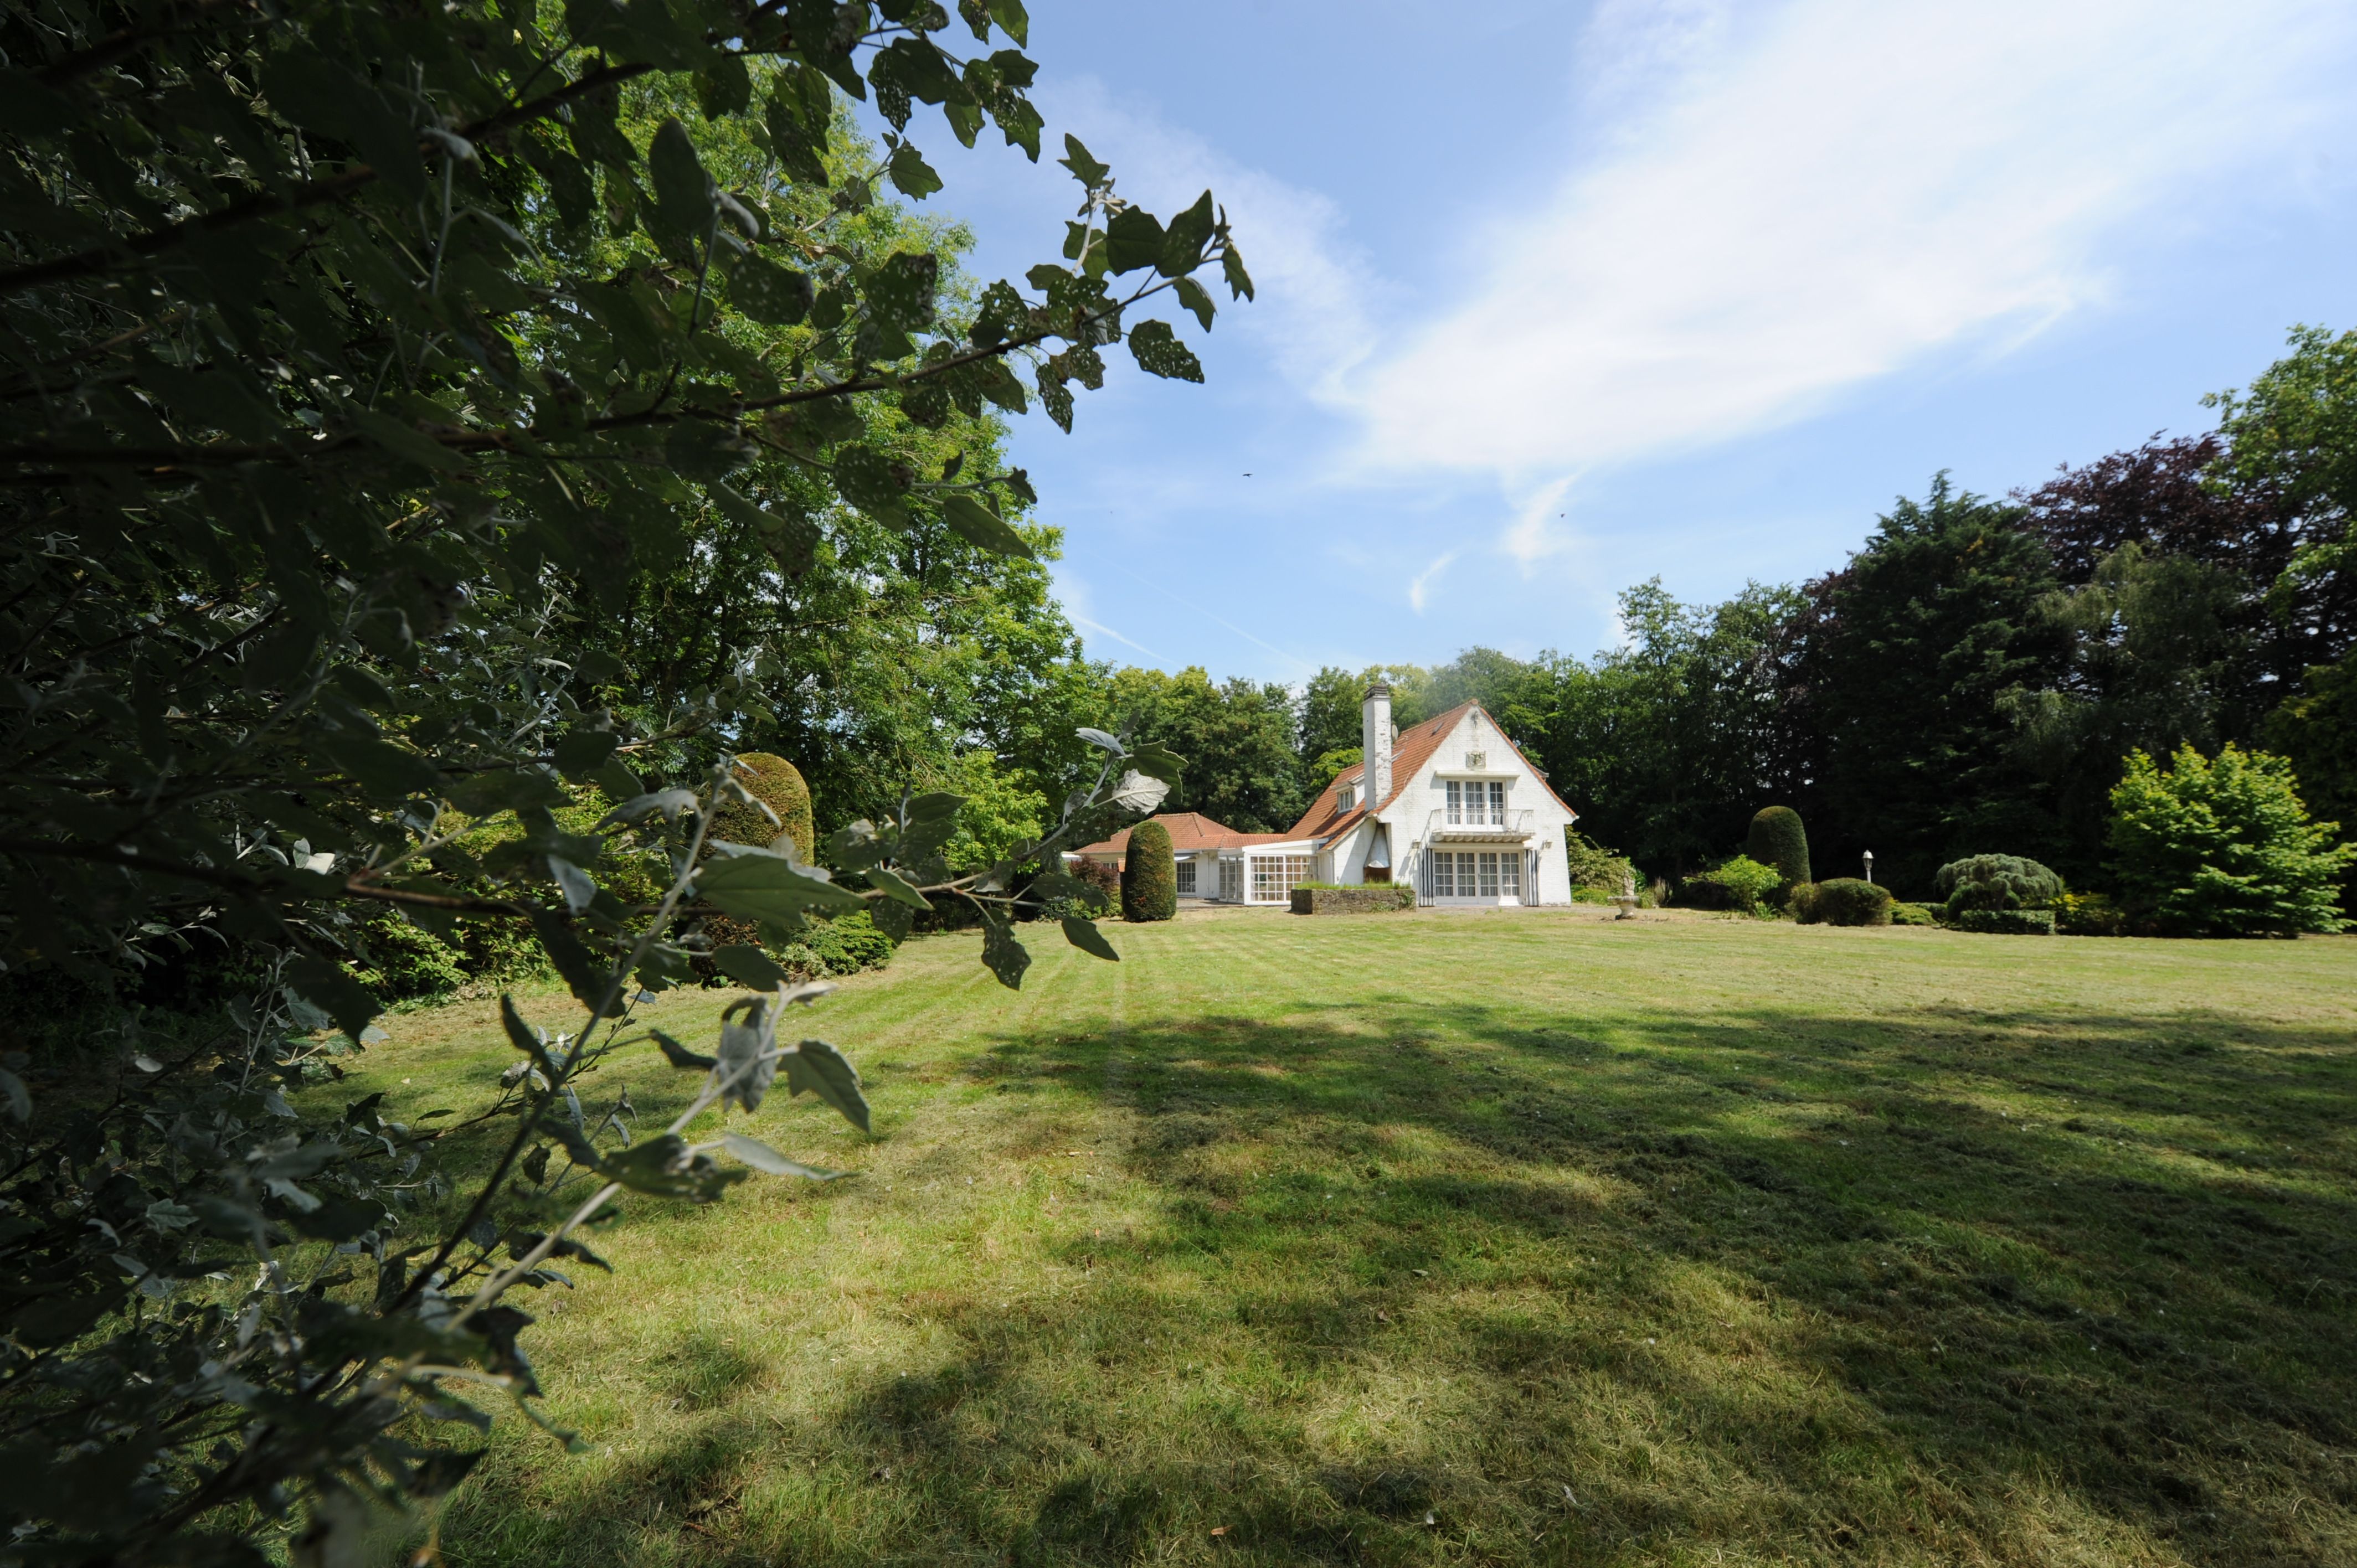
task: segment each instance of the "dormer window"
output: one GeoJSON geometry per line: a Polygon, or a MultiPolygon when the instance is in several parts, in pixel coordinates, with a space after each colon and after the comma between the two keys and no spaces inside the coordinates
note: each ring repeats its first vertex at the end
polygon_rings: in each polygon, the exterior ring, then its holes
{"type": "Polygon", "coordinates": [[[1342,785],[1338,788],[1337,801],[1338,810],[1347,811],[1353,809],[1355,799],[1355,789],[1350,785],[1342,785]]]}

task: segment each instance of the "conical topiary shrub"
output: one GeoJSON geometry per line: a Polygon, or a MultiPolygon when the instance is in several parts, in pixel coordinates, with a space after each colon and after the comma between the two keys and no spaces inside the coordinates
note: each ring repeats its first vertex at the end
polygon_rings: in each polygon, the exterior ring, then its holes
{"type": "Polygon", "coordinates": [[[1159,822],[1149,820],[1132,829],[1125,858],[1121,881],[1122,909],[1125,919],[1134,922],[1167,920],[1175,918],[1176,901],[1175,859],[1168,832],[1159,822]]]}
{"type": "Polygon", "coordinates": [[[775,826],[759,808],[740,801],[724,806],[716,815],[710,837],[742,843],[768,845],[781,832],[791,837],[797,856],[807,863],[816,861],[811,799],[806,783],[794,764],[774,754],[748,753],[737,757],[737,782],[777,814],[775,826]]]}
{"type": "Polygon", "coordinates": [[[1769,806],[1757,812],[1750,822],[1745,854],[1750,860],[1777,868],[1781,882],[1774,893],[1775,901],[1781,903],[1794,886],[1813,881],[1807,841],[1802,820],[1796,811],[1787,806],[1769,806]]]}

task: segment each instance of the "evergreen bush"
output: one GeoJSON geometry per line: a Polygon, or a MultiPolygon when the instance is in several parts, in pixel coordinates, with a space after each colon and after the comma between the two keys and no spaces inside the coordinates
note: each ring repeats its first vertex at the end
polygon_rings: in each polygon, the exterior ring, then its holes
{"type": "Polygon", "coordinates": [[[1121,875],[1121,903],[1124,918],[1134,923],[1173,919],[1177,907],[1175,860],[1168,830],[1158,822],[1149,820],[1140,823],[1131,831],[1121,875]]]}
{"type": "Polygon", "coordinates": [[[2165,772],[2141,749],[2128,757],[2126,774],[2113,790],[2110,837],[2122,897],[2132,919],[2169,936],[2253,936],[2337,931],[2344,928],[2336,884],[2357,856],[2357,847],[2334,843],[2338,824],[2310,822],[2289,764],[2279,757],[2227,745],[2212,761],[2189,745],[2178,750],[2165,772]]]}
{"type": "Polygon", "coordinates": [[[2027,908],[2050,908],[2064,890],[2061,877],[2040,862],[2006,854],[1981,854],[1946,864],[1935,874],[1935,892],[1952,915],[1973,909],[1999,910],[2027,908]]]}
{"type": "Polygon", "coordinates": [[[1938,921],[1932,908],[1922,904],[1895,900],[1890,908],[1891,923],[1900,926],[1928,927],[1937,925],[1938,921]]]}
{"type": "Polygon", "coordinates": [[[782,832],[791,838],[797,855],[806,863],[816,863],[815,833],[810,791],[796,766],[782,757],[766,753],[744,753],[737,757],[737,780],[776,815],[775,825],[759,806],[735,801],[716,812],[712,837],[725,841],[767,846],[782,832]]]}
{"type": "Polygon", "coordinates": [[[1793,888],[1813,882],[1805,827],[1796,811],[1787,806],[1767,806],[1757,812],[1750,822],[1745,854],[1749,860],[1776,868],[1780,875],[1779,899],[1793,888]]]}
{"type": "Polygon", "coordinates": [[[1837,878],[1817,883],[1805,883],[1792,888],[1790,907],[1799,923],[1857,927],[1890,925],[1894,900],[1888,887],[1854,878],[1837,878]]]}

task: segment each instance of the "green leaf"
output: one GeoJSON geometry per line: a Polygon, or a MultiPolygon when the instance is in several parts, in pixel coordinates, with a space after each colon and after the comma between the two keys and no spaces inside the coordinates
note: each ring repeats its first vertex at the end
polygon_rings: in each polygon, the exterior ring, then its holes
{"type": "Polygon", "coordinates": [[[737,945],[717,948],[710,954],[714,965],[724,974],[754,990],[772,991],[790,983],[791,977],[759,947],[737,945]]]}
{"type": "Polygon", "coordinates": [[[345,732],[319,733],[313,737],[314,747],[334,767],[361,784],[372,796],[382,800],[401,800],[415,795],[436,795],[444,785],[441,776],[424,757],[380,738],[345,732]]]}
{"type": "Polygon", "coordinates": [[[343,967],[322,957],[306,954],[295,958],[286,965],[285,979],[295,992],[325,1012],[345,1034],[357,1042],[372,1021],[379,1009],[375,996],[343,967]]]}
{"type": "Polygon", "coordinates": [[[700,240],[707,233],[715,213],[712,182],[683,123],[669,117],[658,128],[649,149],[649,165],[655,189],[657,227],[676,236],[700,240]]]}
{"type": "Polygon", "coordinates": [[[1114,215],[1107,226],[1105,249],[1110,269],[1117,274],[1157,265],[1164,253],[1167,239],[1160,222],[1140,208],[1129,207],[1114,215]]]}
{"type": "Polygon", "coordinates": [[[820,1169],[802,1165],[757,1140],[732,1131],[722,1133],[722,1144],[728,1153],[753,1168],[768,1174],[797,1176],[821,1181],[837,1179],[843,1173],[820,1169]]]}
{"type": "Polygon", "coordinates": [[[727,914],[747,919],[791,921],[810,909],[842,909],[857,908],[864,902],[858,896],[804,868],[799,868],[783,856],[757,850],[713,860],[695,874],[698,895],[727,914]]]}
{"type": "Polygon", "coordinates": [[[1086,188],[1092,189],[1103,184],[1110,170],[1109,166],[1093,157],[1076,136],[1067,134],[1064,140],[1067,156],[1057,161],[1071,171],[1075,178],[1086,188]]]}
{"type": "Polygon", "coordinates": [[[1232,291],[1232,297],[1254,298],[1253,284],[1232,242],[1223,249],[1222,260],[1223,275],[1232,291]]]}
{"type": "Polygon", "coordinates": [[[557,1075],[557,1069],[537,1033],[527,1025],[515,1006],[511,996],[502,994],[500,1006],[502,1025],[511,1043],[532,1061],[553,1084],[557,1075]]]}
{"type": "Polygon", "coordinates": [[[449,784],[445,794],[459,811],[472,817],[489,817],[505,810],[523,811],[537,807],[552,809],[568,804],[568,798],[555,778],[539,768],[493,770],[464,777],[449,784]]]}
{"type": "Polygon", "coordinates": [[[960,492],[948,496],[942,503],[942,519],[952,531],[969,542],[999,554],[1036,560],[1035,552],[1020,534],[971,493],[960,492]]]}
{"type": "Polygon", "coordinates": [[[651,1033],[668,1061],[675,1068],[708,1070],[717,1065],[717,1058],[692,1051],[662,1030],[654,1029],[651,1033]]]}
{"type": "Polygon", "coordinates": [[[288,1221],[296,1232],[313,1239],[340,1243],[351,1240],[370,1230],[387,1228],[393,1215],[384,1206],[372,1200],[346,1198],[330,1195],[321,1200],[317,1208],[290,1212],[288,1221]]]}
{"type": "Polygon", "coordinates": [[[1190,272],[1201,258],[1202,248],[1213,233],[1215,223],[1212,195],[1207,188],[1197,202],[1173,219],[1167,231],[1163,251],[1157,268],[1164,276],[1179,277],[1190,272]]]}
{"type": "Polygon", "coordinates": [[[600,1155],[596,1164],[600,1174],[630,1188],[652,1194],[709,1202],[718,1197],[727,1186],[744,1178],[745,1172],[718,1166],[707,1157],[693,1154],[683,1139],[674,1133],[663,1133],[619,1153],[600,1155]]]}
{"type": "Polygon", "coordinates": [[[856,1069],[836,1047],[820,1039],[804,1039],[782,1057],[790,1096],[810,1091],[864,1133],[871,1132],[870,1112],[856,1069]]]}
{"type": "Polygon", "coordinates": [[[888,165],[888,173],[894,185],[906,195],[916,199],[922,199],[942,188],[942,181],[913,145],[905,143],[894,150],[888,165]]]}
{"type": "Polygon", "coordinates": [[[699,108],[706,120],[716,120],[738,114],[749,104],[751,98],[751,79],[741,54],[721,50],[712,55],[695,75],[699,108]]]}
{"type": "Polygon", "coordinates": [[[561,772],[576,781],[589,781],[612,754],[620,738],[613,731],[577,727],[560,738],[552,750],[554,762],[561,772]]]}
{"type": "Polygon", "coordinates": [[[1023,974],[1032,961],[1030,956],[1015,937],[1008,920],[996,910],[985,908],[983,913],[984,937],[982,961],[998,981],[1008,989],[1019,990],[1023,974]]]}
{"type": "Polygon", "coordinates": [[[1192,312],[1204,330],[1209,331],[1212,327],[1215,312],[1215,306],[1209,293],[1191,277],[1182,277],[1176,283],[1176,294],[1182,306],[1192,312]]]}
{"type": "Polygon", "coordinates": [[[905,468],[881,451],[864,444],[848,444],[838,450],[832,467],[837,487],[845,500],[878,521],[896,529],[906,529],[908,520],[901,504],[910,478],[905,468]]]}
{"type": "Polygon", "coordinates": [[[917,888],[896,870],[880,865],[868,869],[865,874],[870,884],[886,894],[888,898],[916,909],[930,911],[933,907],[917,888]]]}
{"type": "Polygon", "coordinates": [[[1135,770],[1173,785],[1179,783],[1185,762],[1175,753],[1159,742],[1146,742],[1135,746],[1126,755],[1125,761],[1135,770]]]}
{"type": "Polygon", "coordinates": [[[775,264],[759,254],[748,254],[739,259],[728,274],[729,300],[741,314],[755,321],[772,326],[795,326],[806,319],[817,291],[806,274],[775,264]]]}
{"type": "Polygon", "coordinates": [[[1096,923],[1092,920],[1070,915],[1061,918],[1060,924],[1069,943],[1102,959],[1117,962],[1120,957],[1096,923]]]}
{"type": "Polygon", "coordinates": [[[577,1000],[593,1008],[602,1005],[611,980],[562,912],[533,905],[529,916],[542,947],[577,1000]]]}
{"type": "Polygon", "coordinates": [[[806,66],[791,61],[781,66],[765,114],[772,147],[789,175],[801,183],[823,188],[830,183],[825,159],[833,106],[832,92],[823,76],[806,66]]]}
{"type": "Polygon", "coordinates": [[[355,406],[346,411],[361,435],[391,456],[427,467],[449,473],[468,469],[468,460],[408,424],[386,414],[355,406]]]}
{"type": "Polygon", "coordinates": [[[930,328],[934,319],[940,272],[940,257],[931,252],[898,252],[866,275],[862,289],[871,314],[877,321],[908,333],[930,328]]]}
{"type": "Polygon", "coordinates": [[[905,905],[888,899],[878,902],[869,909],[872,923],[896,944],[906,940],[913,929],[914,910],[905,905]]]}
{"type": "Polygon", "coordinates": [[[1171,326],[1157,319],[1137,324],[1129,334],[1129,347],[1141,368],[1158,377],[1200,382],[1204,380],[1201,365],[1192,350],[1177,338],[1171,326]]]}

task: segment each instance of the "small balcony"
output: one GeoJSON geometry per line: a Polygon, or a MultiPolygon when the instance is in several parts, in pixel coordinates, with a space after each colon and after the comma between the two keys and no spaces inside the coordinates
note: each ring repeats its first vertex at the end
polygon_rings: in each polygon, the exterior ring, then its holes
{"type": "Polygon", "coordinates": [[[1436,808],[1430,814],[1424,839],[1426,844],[1476,842],[1523,843],[1530,839],[1534,830],[1535,809],[1499,810],[1469,806],[1454,813],[1447,808],[1436,808]]]}

